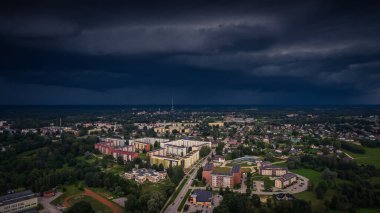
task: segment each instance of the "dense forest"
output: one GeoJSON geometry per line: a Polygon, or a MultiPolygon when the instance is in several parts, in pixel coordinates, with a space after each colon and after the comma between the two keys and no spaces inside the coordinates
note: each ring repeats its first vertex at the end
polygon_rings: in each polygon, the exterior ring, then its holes
{"type": "MultiPolygon", "coordinates": [[[[176,186],[184,176],[182,168],[177,167],[169,168],[168,173],[169,179],[159,184],[159,187],[146,189],[146,185],[138,185],[133,181],[126,180],[118,175],[103,171],[110,164],[115,164],[114,160],[110,157],[103,157],[103,159],[95,159],[94,163],[89,163],[86,159],[91,157],[91,152],[96,152],[93,148],[97,141],[97,137],[76,138],[73,134],[62,134],[61,139],[54,142],[49,138],[39,136],[32,134],[25,135],[17,134],[12,135],[2,134],[0,137],[0,144],[7,150],[0,153],[0,193],[5,193],[10,190],[25,189],[30,189],[38,194],[55,187],[61,188],[64,192],[66,185],[74,184],[79,185],[81,189],[83,186],[104,188],[116,195],[127,197],[126,210],[129,212],[156,212],[161,209],[169,196],[173,193],[176,186]]],[[[130,170],[132,166],[137,165],[141,167],[149,167],[149,163],[143,161],[137,157],[134,161],[128,162],[117,162],[123,165],[125,171],[130,170]]]]}

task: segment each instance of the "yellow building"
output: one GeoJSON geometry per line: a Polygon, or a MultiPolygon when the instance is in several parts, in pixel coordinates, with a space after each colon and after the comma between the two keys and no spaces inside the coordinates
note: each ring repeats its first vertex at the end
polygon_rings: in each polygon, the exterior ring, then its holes
{"type": "Polygon", "coordinates": [[[36,194],[29,190],[26,191],[9,194],[0,197],[0,212],[3,213],[7,213],[20,212],[32,209],[37,207],[38,202],[38,198],[36,194]]]}
{"type": "Polygon", "coordinates": [[[186,169],[191,167],[195,162],[199,160],[199,151],[202,146],[206,146],[211,147],[211,142],[200,141],[190,140],[177,140],[173,141],[161,143],[161,149],[155,150],[148,152],[148,156],[150,156],[150,161],[151,165],[156,165],[163,164],[164,167],[167,168],[171,165],[174,166],[181,166],[186,169]]]}
{"type": "Polygon", "coordinates": [[[162,156],[152,155],[150,161],[152,165],[158,165],[162,164],[166,170],[168,168],[171,166],[181,166],[181,159],[177,158],[175,158],[164,156],[162,156]]]}
{"type": "Polygon", "coordinates": [[[297,181],[297,177],[296,175],[292,173],[287,173],[289,174],[285,174],[280,177],[279,178],[275,180],[275,187],[278,188],[282,189],[287,187],[296,182],[297,181]]]}
{"type": "Polygon", "coordinates": [[[224,122],[212,122],[207,124],[212,127],[216,126],[223,127],[224,126],[224,122]]]}

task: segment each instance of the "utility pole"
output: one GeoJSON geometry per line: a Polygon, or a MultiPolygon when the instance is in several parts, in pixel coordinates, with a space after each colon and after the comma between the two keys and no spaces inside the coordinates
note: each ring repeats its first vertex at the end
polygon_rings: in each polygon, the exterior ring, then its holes
{"type": "Polygon", "coordinates": [[[174,112],[174,100],[172,95],[172,102],[171,111],[174,112]]]}

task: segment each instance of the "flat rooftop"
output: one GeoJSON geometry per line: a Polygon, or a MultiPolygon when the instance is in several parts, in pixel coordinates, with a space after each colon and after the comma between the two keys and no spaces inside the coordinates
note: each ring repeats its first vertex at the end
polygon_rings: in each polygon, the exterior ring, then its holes
{"type": "Polygon", "coordinates": [[[28,191],[25,191],[9,194],[4,195],[0,197],[0,206],[7,205],[13,203],[19,202],[25,200],[27,200],[38,196],[30,190],[26,190],[28,191]]]}

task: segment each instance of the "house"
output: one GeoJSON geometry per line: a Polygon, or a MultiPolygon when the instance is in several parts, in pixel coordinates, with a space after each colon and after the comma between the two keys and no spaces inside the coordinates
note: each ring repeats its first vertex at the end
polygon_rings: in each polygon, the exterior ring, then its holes
{"type": "Polygon", "coordinates": [[[26,191],[24,191],[10,194],[4,195],[0,197],[0,212],[5,212],[10,213],[17,212],[21,212],[33,209],[37,207],[38,201],[38,195],[29,190],[26,191]]]}
{"type": "Polygon", "coordinates": [[[289,173],[282,175],[282,176],[275,180],[275,186],[276,188],[280,188],[282,189],[287,187],[291,185],[297,181],[297,176],[295,174],[291,173],[289,173]]]}
{"type": "Polygon", "coordinates": [[[197,205],[211,207],[212,203],[212,199],[213,195],[211,191],[201,190],[197,189],[193,191],[189,199],[190,199],[190,202],[197,205]]]}

